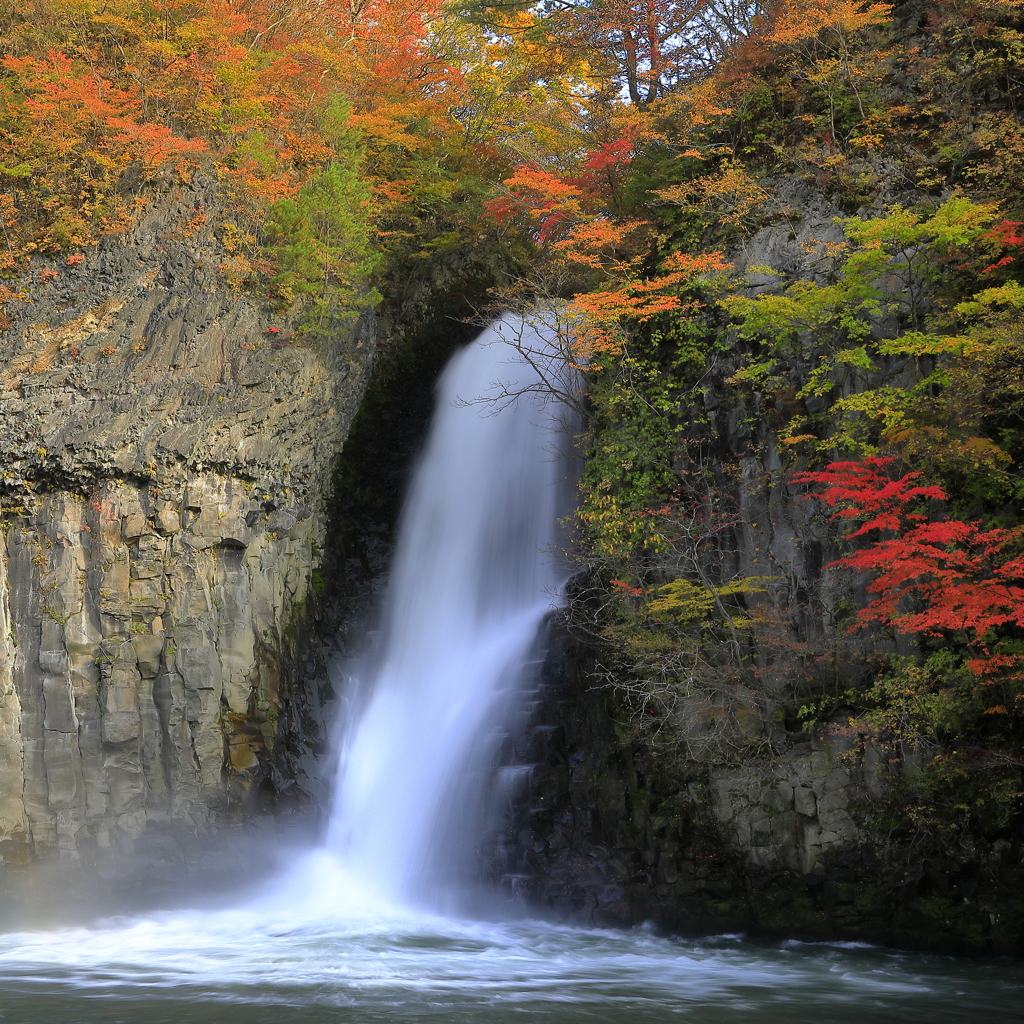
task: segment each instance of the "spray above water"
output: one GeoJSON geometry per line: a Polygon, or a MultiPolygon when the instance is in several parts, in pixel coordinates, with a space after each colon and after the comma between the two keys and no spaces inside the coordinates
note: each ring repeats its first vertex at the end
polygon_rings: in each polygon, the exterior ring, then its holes
{"type": "Polygon", "coordinates": [[[567,573],[559,552],[559,521],[569,508],[572,432],[564,406],[540,389],[538,368],[522,359],[520,348],[542,353],[547,345],[542,333],[511,319],[500,322],[455,356],[439,382],[437,413],[402,516],[378,649],[364,674],[368,695],[365,710],[354,726],[341,725],[339,770],[325,846],[361,888],[391,903],[439,906],[469,865],[482,816],[487,772],[545,616],[559,600],[567,573]]]}

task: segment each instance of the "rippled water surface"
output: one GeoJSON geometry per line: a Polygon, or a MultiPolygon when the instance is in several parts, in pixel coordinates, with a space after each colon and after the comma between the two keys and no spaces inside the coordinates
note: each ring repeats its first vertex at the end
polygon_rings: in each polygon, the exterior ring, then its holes
{"type": "Polygon", "coordinates": [[[350,917],[316,918],[316,894],[310,894],[299,924],[294,907],[273,912],[255,906],[229,911],[179,911],[73,929],[0,935],[0,1020],[7,1024],[340,1024],[439,1022],[493,1024],[524,1021],[635,1024],[675,1021],[835,1024],[878,1022],[1007,1022],[1024,1020],[1024,965],[1008,960],[973,961],[860,947],[786,943],[769,948],[726,937],[692,942],[667,939],[639,930],[628,932],[572,929],[535,921],[483,922],[354,908],[350,917]]]}

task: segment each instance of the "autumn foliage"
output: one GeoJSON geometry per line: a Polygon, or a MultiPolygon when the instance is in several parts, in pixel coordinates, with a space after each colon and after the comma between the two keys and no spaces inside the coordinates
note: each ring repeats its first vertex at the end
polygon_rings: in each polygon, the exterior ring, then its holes
{"type": "Polygon", "coordinates": [[[833,517],[857,524],[846,538],[870,538],[870,543],[851,552],[834,564],[874,574],[866,589],[874,597],[858,614],[859,624],[878,623],[895,627],[899,632],[929,636],[960,635],[975,655],[968,664],[972,672],[985,677],[1024,661],[1021,657],[990,653],[1001,637],[1002,627],[1024,627],[1024,527],[983,529],[978,521],[934,520],[921,509],[929,501],[944,502],[947,496],[941,487],[918,485],[921,472],[909,472],[894,480],[885,473],[894,458],[873,458],[858,462],[836,462],[820,470],[793,474],[793,483],[821,485],[825,489],[813,496],[835,510],[833,517]]]}
{"type": "Polygon", "coordinates": [[[942,0],[917,4],[838,0],[279,0],[0,0],[0,303],[26,302],[86,262],[90,245],[130,228],[149,202],[199,182],[217,201],[191,217],[216,239],[225,283],[330,326],[375,303],[387,337],[450,337],[451,320],[538,313],[556,332],[570,371],[551,387],[585,418],[577,552],[586,571],[575,579],[598,620],[586,625],[618,694],[662,734],[749,736],[760,766],[803,701],[821,721],[854,707],[859,727],[919,751],[968,733],[1020,760],[1024,632],[1024,330],[1024,118],[1024,0],[942,0]],[[832,515],[823,542],[850,545],[833,567],[860,574],[818,574],[803,526],[791,523],[787,482],[809,487],[832,515]],[[858,633],[833,628],[849,601],[831,602],[837,577],[841,599],[856,597],[858,633]],[[904,658],[878,632],[898,634],[904,658]],[[750,265],[755,250],[773,265],[750,265]]]}
{"type": "MultiPolygon", "coordinates": [[[[389,1],[343,4],[321,0],[302,4],[272,0],[161,0],[147,5],[127,0],[30,0],[0,3],[0,26],[5,49],[0,80],[0,211],[6,242],[0,273],[23,274],[30,259],[87,247],[104,234],[126,230],[150,195],[148,186],[162,176],[181,181],[205,166],[223,181],[227,278],[240,286],[295,274],[296,261],[282,267],[280,255],[305,245],[316,257],[305,261],[306,281],[327,277],[346,288],[373,266],[354,237],[345,245],[316,238],[315,218],[273,213],[274,229],[265,231],[265,219],[281,202],[304,205],[303,195],[326,195],[335,162],[356,176],[348,185],[347,209],[331,220],[334,230],[343,222],[364,235],[386,207],[386,199],[374,207],[376,183],[367,155],[397,145],[409,148],[422,145],[409,131],[431,130],[445,110],[444,86],[455,77],[450,67],[427,51],[427,25],[437,6],[389,1]],[[280,227],[286,219],[297,236],[283,239],[280,227]],[[360,174],[370,185],[369,193],[355,184],[360,174]]],[[[278,297],[297,294],[276,286],[278,297]]]]}

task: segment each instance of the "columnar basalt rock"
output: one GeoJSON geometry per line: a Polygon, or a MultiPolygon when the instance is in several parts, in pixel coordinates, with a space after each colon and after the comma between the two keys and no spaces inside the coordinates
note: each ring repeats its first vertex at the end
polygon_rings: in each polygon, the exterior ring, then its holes
{"type": "Polygon", "coordinates": [[[376,339],[371,314],[305,333],[297,321],[228,286],[218,268],[226,256],[216,234],[216,183],[199,178],[156,195],[130,236],[105,240],[77,263],[27,282],[25,301],[12,304],[0,369],[3,530],[0,570],[0,856],[11,862],[53,853],[73,860],[106,848],[129,849],[153,821],[204,831],[252,798],[257,786],[293,787],[303,746],[317,743],[318,702],[304,693],[295,662],[315,568],[320,563],[334,465],[363,391],[376,339]]]}
{"type": "Polygon", "coordinates": [[[618,725],[607,687],[594,686],[592,652],[557,627],[534,715],[512,745],[511,762],[532,766],[530,779],[494,847],[491,875],[516,898],[578,924],[627,927],[652,922],[672,932],[695,935],[743,931],[764,938],[870,942],[953,952],[1020,954],[1021,877],[1019,853],[1011,841],[984,842],[964,834],[953,856],[923,844],[889,841],[875,818],[888,796],[878,750],[853,755],[851,738],[827,733],[788,745],[757,763],[726,769],[683,758],[660,760],[618,725]]]}

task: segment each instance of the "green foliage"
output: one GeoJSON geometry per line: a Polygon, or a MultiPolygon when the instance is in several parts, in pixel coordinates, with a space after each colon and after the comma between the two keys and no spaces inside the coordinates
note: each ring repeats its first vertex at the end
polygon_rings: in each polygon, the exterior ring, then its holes
{"type": "Polygon", "coordinates": [[[724,621],[733,627],[743,627],[751,624],[750,618],[727,607],[726,600],[737,595],[761,594],[766,592],[768,583],[778,579],[778,577],[753,576],[731,581],[719,587],[693,584],[683,577],[655,589],[657,597],[647,603],[644,609],[645,614],[656,619],[661,616],[667,616],[682,625],[689,626],[707,623],[715,609],[720,611],[724,621]]]}
{"type": "Polygon", "coordinates": [[[923,660],[907,657],[894,657],[870,687],[861,692],[851,691],[846,697],[867,709],[857,719],[858,727],[865,728],[887,745],[906,744],[912,749],[935,752],[944,741],[952,737],[977,737],[984,724],[983,716],[989,704],[989,694],[977,685],[977,679],[954,653],[944,649],[923,660]]]}
{"type": "MultiPolygon", "coordinates": [[[[820,245],[819,258],[832,279],[827,285],[808,280],[795,280],[780,293],[764,293],[755,297],[731,296],[723,301],[737,320],[742,338],[762,340],[770,351],[781,352],[819,347],[831,352],[834,362],[871,370],[865,344],[879,329],[893,331],[886,318],[911,325],[913,350],[922,355],[924,338],[919,332],[924,315],[924,291],[949,272],[947,265],[961,248],[978,240],[996,215],[993,206],[976,204],[962,197],[952,197],[928,216],[898,207],[882,218],[843,220],[846,243],[820,245]]],[[[903,353],[902,347],[890,340],[885,354],[903,353]]],[[[933,346],[948,345],[948,340],[936,336],[928,341],[933,346]]]]}
{"type": "Polygon", "coordinates": [[[265,225],[267,245],[275,260],[278,272],[267,283],[283,308],[291,305],[299,296],[312,299],[310,323],[322,325],[329,316],[357,317],[361,309],[379,302],[381,296],[367,284],[381,262],[371,243],[371,192],[358,171],[365,153],[357,133],[349,128],[335,132],[334,147],[339,158],[306,182],[294,199],[280,199],[270,208],[265,225]]]}
{"type": "MultiPolygon", "coordinates": [[[[937,834],[953,837],[969,826],[984,835],[995,835],[1019,817],[1024,773],[1018,760],[1000,752],[1018,747],[1022,739],[1021,688],[1019,680],[982,688],[958,655],[943,649],[924,658],[892,657],[868,689],[848,691],[842,699],[859,709],[844,731],[858,735],[860,747],[870,743],[890,768],[883,777],[891,788],[890,797],[875,809],[878,825],[888,828],[927,829],[937,834]],[[994,701],[1005,700],[1014,711],[994,701]]],[[[805,708],[808,715],[821,714],[821,709],[805,708]]]]}
{"type": "Polygon", "coordinates": [[[598,378],[592,393],[594,413],[582,486],[581,520],[588,526],[590,543],[597,556],[608,558],[626,558],[637,548],[656,548],[663,540],[651,507],[668,498],[677,485],[672,463],[678,438],[669,412],[674,408],[672,381],[665,379],[654,364],[628,355],[621,360],[614,376],[598,378]]]}
{"type": "Polygon", "coordinates": [[[726,343],[717,330],[710,304],[721,284],[713,280],[697,280],[680,285],[685,313],[661,313],[642,324],[622,324],[629,337],[620,356],[606,361],[602,371],[589,373],[591,413],[581,491],[580,518],[586,528],[590,548],[599,559],[628,560],[639,550],[654,552],[665,545],[658,508],[679,497],[679,479],[677,465],[691,419],[683,415],[688,395],[705,368],[726,343]]]}
{"type": "Polygon", "coordinates": [[[928,214],[897,207],[882,218],[844,220],[845,243],[821,247],[820,254],[828,283],[797,279],[778,293],[728,297],[723,301],[736,320],[740,337],[757,345],[757,355],[731,377],[734,385],[778,393],[790,385],[777,374],[781,359],[815,360],[795,398],[827,398],[832,404],[825,430],[817,432],[800,412],[781,432],[782,442],[825,454],[840,452],[868,456],[895,445],[926,451],[952,472],[958,446],[966,465],[994,480],[1005,478],[1005,456],[995,443],[973,435],[962,410],[950,417],[952,389],[964,376],[956,368],[977,363],[999,339],[1008,316],[1024,303],[1024,288],[1013,279],[979,288],[994,269],[1013,262],[1009,258],[984,268],[999,255],[1001,244],[992,226],[996,208],[955,195],[928,214]],[[837,382],[853,380],[856,386],[836,397],[837,382]],[[938,396],[945,394],[942,413],[937,416],[938,396]],[[898,384],[886,379],[898,373],[898,384]]]}

